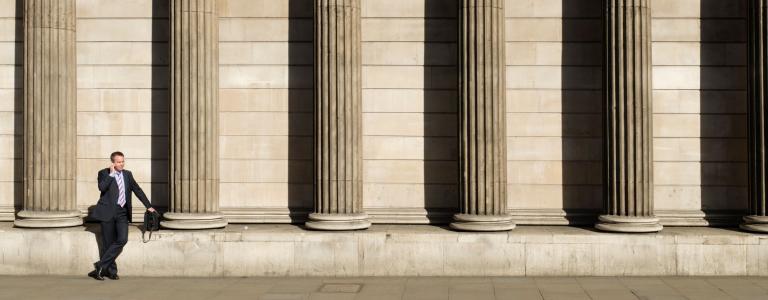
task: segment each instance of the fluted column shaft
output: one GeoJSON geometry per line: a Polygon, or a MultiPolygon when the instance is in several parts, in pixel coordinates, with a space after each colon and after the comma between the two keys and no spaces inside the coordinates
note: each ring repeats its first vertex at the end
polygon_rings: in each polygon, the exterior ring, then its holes
{"type": "Polygon", "coordinates": [[[459,213],[455,215],[451,227],[458,230],[485,231],[512,230],[515,226],[507,212],[506,137],[504,22],[504,0],[459,0],[458,70],[459,104],[458,110],[459,124],[458,128],[459,154],[459,213]]]}
{"type": "Polygon", "coordinates": [[[604,10],[604,48],[605,59],[604,76],[604,107],[603,111],[604,137],[604,186],[605,214],[600,217],[596,228],[607,231],[628,232],[653,232],[663,229],[653,212],[652,143],[651,72],[651,13],[649,0],[606,0],[604,10]]]}
{"type": "Polygon", "coordinates": [[[768,205],[766,201],[766,182],[768,178],[766,160],[766,143],[768,131],[766,127],[766,118],[768,111],[766,104],[766,93],[768,89],[767,63],[768,49],[766,38],[768,31],[768,23],[766,19],[766,0],[749,0],[749,9],[748,24],[749,28],[748,51],[748,92],[749,148],[748,152],[749,160],[748,166],[749,194],[749,215],[744,217],[744,221],[741,225],[741,229],[758,232],[768,232],[768,205]]]}
{"type": "Polygon", "coordinates": [[[227,223],[219,212],[218,97],[218,33],[217,0],[171,0],[171,107],[170,202],[169,212],[165,214],[164,227],[179,229],[223,228],[227,223]]]}
{"type": "Polygon", "coordinates": [[[314,195],[315,208],[306,224],[309,228],[323,230],[339,230],[362,229],[369,227],[370,223],[362,208],[362,185],[361,76],[360,0],[315,0],[314,19],[314,195]]]}
{"type": "Polygon", "coordinates": [[[82,224],[81,214],[76,205],[75,185],[76,173],[76,99],[75,0],[24,0],[24,81],[23,85],[24,109],[24,208],[18,214],[14,224],[20,227],[59,227],[74,226],[82,224]]]}

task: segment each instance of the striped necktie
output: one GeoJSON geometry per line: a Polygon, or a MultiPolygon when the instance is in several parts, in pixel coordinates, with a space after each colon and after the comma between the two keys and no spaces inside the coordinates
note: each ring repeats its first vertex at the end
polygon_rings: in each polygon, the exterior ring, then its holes
{"type": "Polygon", "coordinates": [[[125,193],[123,176],[122,172],[118,172],[117,177],[116,175],[117,182],[119,189],[119,195],[117,203],[119,206],[124,207],[125,203],[125,193]]]}

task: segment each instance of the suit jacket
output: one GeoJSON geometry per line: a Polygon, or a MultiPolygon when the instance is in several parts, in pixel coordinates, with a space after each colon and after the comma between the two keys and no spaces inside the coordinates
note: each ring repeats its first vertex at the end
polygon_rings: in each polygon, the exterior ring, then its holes
{"type": "MultiPolygon", "coordinates": [[[[119,190],[117,182],[115,178],[109,175],[110,169],[106,168],[98,172],[97,182],[101,194],[96,206],[92,212],[91,218],[101,221],[109,221],[116,215],[118,206],[117,202],[119,194],[119,190]]],[[[126,210],[129,222],[132,222],[131,217],[131,213],[132,209],[131,204],[132,193],[135,193],[139,199],[146,208],[150,208],[151,204],[146,195],[135,180],[131,172],[127,170],[123,170],[123,174],[126,202],[124,206],[126,210]]]]}

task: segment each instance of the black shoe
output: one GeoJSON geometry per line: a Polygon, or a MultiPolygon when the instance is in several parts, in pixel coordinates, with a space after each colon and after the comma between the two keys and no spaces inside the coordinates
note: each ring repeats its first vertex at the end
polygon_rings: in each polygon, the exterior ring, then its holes
{"type": "Polygon", "coordinates": [[[99,267],[89,273],[88,276],[100,281],[104,281],[105,280],[103,276],[103,268],[101,268],[99,267]]]}
{"type": "Polygon", "coordinates": [[[116,274],[111,274],[107,275],[107,279],[108,278],[112,280],[118,280],[121,278],[116,274]]]}

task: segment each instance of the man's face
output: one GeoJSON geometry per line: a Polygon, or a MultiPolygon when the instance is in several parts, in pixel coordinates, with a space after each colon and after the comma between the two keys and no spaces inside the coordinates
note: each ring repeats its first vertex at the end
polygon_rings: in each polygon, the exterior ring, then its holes
{"type": "Polygon", "coordinates": [[[116,171],[122,171],[124,168],[125,161],[123,156],[119,156],[119,155],[114,157],[113,162],[114,166],[116,171]]]}

